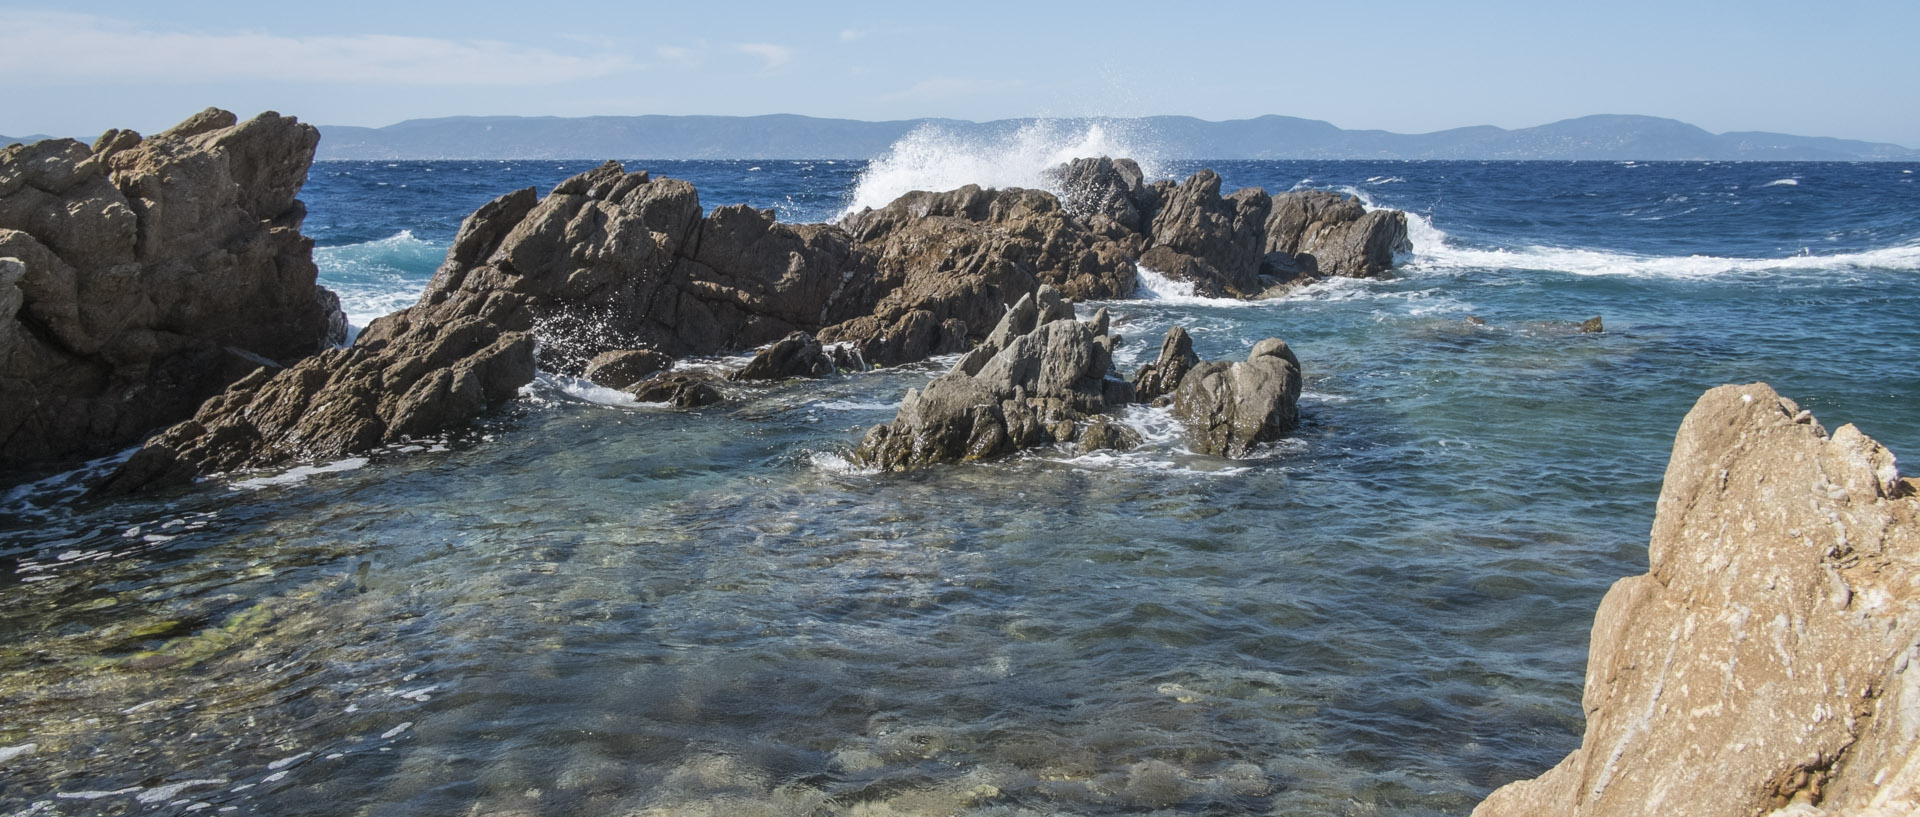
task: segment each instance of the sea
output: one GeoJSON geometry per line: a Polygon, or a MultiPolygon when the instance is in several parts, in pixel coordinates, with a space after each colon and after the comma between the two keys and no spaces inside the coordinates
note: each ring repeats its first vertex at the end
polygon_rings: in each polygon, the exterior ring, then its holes
{"type": "MultiPolygon", "coordinates": [[[[1121,415],[1147,442],[1129,453],[1043,449],[1000,461],[880,475],[850,465],[847,451],[953,360],[729,391],[724,405],[673,411],[550,373],[472,428],[335,462],[214,477],[181,492],[104,504],[78,497],[117,457],[0,492],[0,742],[0,815],[1464,815],[1494,787],[1543,772],[1580,744],[1586,647],[1594,610],[1613,581],[1646,571],[1648,537],[1674,431],[1699,394],[1717,384],[1765,381],[1834,428],[1850,421],[1900,454],[1920,455],[1920,166],[1897,163],[1190,161],[1139,155],[1124,134],[1054,131],[980,143],[920,131],[875,160],[625,161],[627,168],[693,181],[705,207],[746,202],[793,222],[831,220],[913,189],[1047,184],[1043,169],[1072,155],[1134,155],[1154,179],[1214,168],[1232,188],[1337,190],[1408,213],[1413,247],[1387,280],[1334,280],[1254,303],[1206,299],[1147,270],[1138,299],[1081,305],[1112,310],[1123,370],[1152,359],[1168,327],[1187,326],[1203,358],[1240,358],[1263,337],[1285,338],[1305,371],[1299,430],[1239,461],[1192,454],[1166,411],[1136,406],[1121,415]]],[[[598,160],[319,162],[303,191],[320,274],[358,326],[417,299],[465,215],[497,195],[591,170],[598,160]]]]}

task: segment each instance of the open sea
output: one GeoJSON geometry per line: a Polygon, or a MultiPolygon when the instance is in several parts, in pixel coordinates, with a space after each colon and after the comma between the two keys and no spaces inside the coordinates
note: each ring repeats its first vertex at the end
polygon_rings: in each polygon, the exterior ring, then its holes
{"type": "MultiPolygon", "coordinates": [[[[1244,462],[1191,454],[1165,412],[1138,407],[1125,416],[1149,441],[1129,454],[1043,450],[1001,462],[884,476],[853,469],[841,455],[951,360],[805,383],[731,389],[728,404],[691,412],[632,405],[601,389],[546,375],[476,429],[337,463],[214,479],[185,492],[100,506],[74,498],[110,461],[0,492],[0,555],[18,566],[0,585],[0,814],[525,815],[1463,815],[1493,787],[1546,770],[1580,742],[1583,670],[1592,613],[1612,581],[1646,570],[1646,544],[1673,432],[1700,392],[1719,383],[1767,381],[1834,428],[1851,421],[1898,453],[1920,457],[1920,168],[1894,163],[1145,162],[1162,178],[1213,166],[1231,188],[1339,189],[1411,214],[1414,250],[1390,281],[1335,281],[1262,303],[1206,300],[1149,275],[1141,299],[1111,303],[1126,371],[1153,357],[1168,326],[1187,325],[1203,358],[1240,358],[1262,337],[1286,338],[1304,366],[1303,428],[1244,462]],[[1575,324],[1598,314],[1607,331],[1577,335],[1575,324]]],[[[551,185],[598,162],[318,163],[303,193],[323,283],[339,291],[356,326],[415,300],[465,214],[511,188],[551,185]]],[[[695,183],[706,206],[746,202],[792,221],[825,220],[916,187],[1024,184],[1081,145],[962,145],[921,138],[872,163],[784,160],[627,163],[695,183]]]]}

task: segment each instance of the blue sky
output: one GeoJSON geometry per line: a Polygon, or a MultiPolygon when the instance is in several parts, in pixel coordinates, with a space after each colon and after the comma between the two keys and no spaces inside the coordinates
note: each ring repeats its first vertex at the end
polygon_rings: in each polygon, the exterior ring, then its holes
{"type": "Polygon", "coordinates": [[[866,119],[1182,114],[1220,121],[1273,113],[1327,120],[1342,127],[1418,132],[1478,124],[1525,127],[1587,114],[1626,113],[1673,117],[1714,131],[1761,130],[1920,145],[1919,2],[1400,3],[1211,2],[1193,11],[1163,3],[784,3],[730,2],[373,3],[140,2],[97,0],[87,3],[0,3],[0,134],[92,135],[112,126],[157,131],[210,104],[249,114],[270,108],[319,124],[379,126],[410,118],[456,115],[799,114],[866,119]]]}

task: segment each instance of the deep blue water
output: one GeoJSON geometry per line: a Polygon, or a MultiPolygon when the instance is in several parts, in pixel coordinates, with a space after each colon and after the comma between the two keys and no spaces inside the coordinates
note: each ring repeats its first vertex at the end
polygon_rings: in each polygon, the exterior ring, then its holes
{"type": "MultiPolygon", "coordinates": [[[[1188,325],[1204,357],[1238,356],[1263,336],[1288,339],[1307,374],[1301,432],[1242,463],[1189,454],[1166,415],[1141,408],[1126,417],[1152,440],[1127,456],[1045,451],[1003,463],[888,477],[849,470],[839,456],[939,364],[737,392],[729,405],[690,414],[606,403],[579,385],[548,377],[478,431],[309,473],[240,475],[177,496],[95,507],[70,504],[72,476],[13,493],[0,543],[28,578],[0,592],[0,811],[181,814],[197,805],[273,814],[948,814],[1464,814],[1495,785],[1541,772],[1578,744],[1586,635],[1598,598],[1615,579],[1644,571],[1646,539],[1673,431],[1697,395],[1714,384],[1765,380],[1834,427],[1851,421],[1899,453],[1920,452],[1920,189],[1900,164],[1221,162],[1227,186],[1339,188],[1415,215],[1414,252],[1390,282],[1336,282],[1256,305],[1187,299],[1161,283],[1155,299],[1112,303],[1128,366],[1152,355],[1166,326],[1188,325]],[[1596,314],[1608,331],[1575,335],[1571,324],[1596,314]]],[[[320,163],[304,192],[324,278],[359,321],[412,302],[466,213],[517,186],[549,187],[593,162],[320,163]]],[[[773,161],[627,163],[696,183],[707,206],[745,202],[796,221],[833,218],[855,197],[865,164],[773,161]]],[[[911,168],[880,167],[868,184],[911,182],[911,168]]],[[[1199,165],[1152,166],[1181,177],[1199,165]]]]}

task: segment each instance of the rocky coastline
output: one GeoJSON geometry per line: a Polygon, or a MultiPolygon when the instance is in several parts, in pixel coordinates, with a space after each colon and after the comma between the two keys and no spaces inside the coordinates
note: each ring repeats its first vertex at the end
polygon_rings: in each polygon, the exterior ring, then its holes
{"type": "MultiPolygon", "coordinates": [[[[1020,299],[1044,292],[1066,300],[1130,298],[1144,265],[1202,292],[1249,299],[1326,275],[1381,276],[1407,247],[1405,214],[1367,211],[1336,194],[1294,193],[1273,197],[1254,187],[1222,197],[1218,175],[1205,170],[1182,182],[1147,182],[1131,159],[1078,159],[1052,171],[1064,195],[1020,188],[916,192],[832,224],[783,224],[766,211],[735,205],[705,210],[693,185],[608,163],[562,182],[543,198],[530,187],[500,196],[467,217],[418,304],[372,322],[349,348],[251,369],[181,422],[157,434],[95,491],[113,496],[177,484],[216,472],[333,459],[462,426],[514,394],[540,371],[592,377],[644,399],[692,407],[719,399],[712,387],[670,367],[675,359],[762,348],[761,358],[735,377],[750,381],[915,362],[937,355],[984,349],[1020,299]],[[647,359],[644,376],[610,361],[647,359]]],[[[1195,450],[1236,457],[1292,424],[1293,407],[1235,408],[1232,380],[1215,376],[1253,363],[1205,370],[1210,385],[1176,404],[1202,428],[1259,428],[1208,433],[1195,450]]],[[[1074,438],[1025,434],[1014,448],[1074,438]]],[[[1296,399],[1299,363],[1289,353],[1271,358],[1291,368],[1296,399]]],[[[1167,391],[1181,386],[1161,368],[1167,391]]]]}
{"type": "MultiPolygon", "coordinates": [[[[91,147],[68,141],[5,148],[0,164],[0,468],[24,468],[98,454],[167,425],[95,490],[106,497],[176,486],[214,473],[331,459],[458,428],[518,394],[541,370],[584,377],[647,401],[694,407],[722,399],[711,383],[673,367],[676,359],[759,349],[731,378],[744,383],[811,378],[959,353],[952,369],[907,395],[893,421],[870,428],[849,459],[882,472],[989,459],[1040,445],[1123,450],[1136,441],[1110,414],[1137,403],[1170,407],[1194,452],[1240,458],[1298,424],[1302,363],[1281,338],[1259,341],[1243,361],[1202,361],[1184,328],[1168,330],[1156,359],[1128,377],[1114,366],[1115,335],[1105,310],[1081,320],[1072,302],[1129,297],[1143,266],[1215,297],[1259,298],[1326,276],[1383,276],[1406,245],[1406,217],[1329,193],[1221,192],[1217,174],[1148,183],[1127,159],[1077,160],[1056,171],[1063,195],[1022,189],[916,192],[833,224],[790,225],[743,205],[704,210],[692,185],[609,164],[566,180],[542,198],[531,188],[500,196],[468,217],[418,304],[374,322],[347,348],[337,300],[317,285],[297,194],[316,141],[311,128],[271,113],[246,121],[212,110],[152,138],[112,131],[91,147]]],[[[1654,521],[1648,574],[1619,581],[1596,612],[1583,704],[1588,727],[1580,748],[1539,778],[1500,787],[1474,815],[1893,815],[1920,809],[1920,515],[1920,483],[1900,476],[1893,454],[1850,425],[1832,431],[1763,383],[1708,391],[1681,424],[1654,521]]]]}

